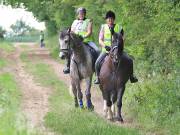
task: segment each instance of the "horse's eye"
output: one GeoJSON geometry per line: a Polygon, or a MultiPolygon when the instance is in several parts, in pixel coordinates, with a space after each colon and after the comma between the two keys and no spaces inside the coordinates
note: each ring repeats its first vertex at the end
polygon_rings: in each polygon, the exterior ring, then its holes
{"type": "Polygon", "coordinates": [[[68,40],[63,41],[67,44],[68,42],[68,40]]]}

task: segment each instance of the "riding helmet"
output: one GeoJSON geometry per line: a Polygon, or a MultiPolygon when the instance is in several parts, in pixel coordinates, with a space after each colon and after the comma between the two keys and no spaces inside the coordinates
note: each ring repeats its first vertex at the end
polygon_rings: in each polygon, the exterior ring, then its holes
{"type": "Polygon", "coordinates": [[[105,19],[109,18],[113,18],[115,21],[115,13],[113,11],[109,10],[106,14],[105,19]]]}
{"type": "Polygon", "coordinates": [[[84,12],[82,13],[86,14],[86,9],[83,7],[79,7],[77,10],[77,14],[79,14],[79,12],[84,12]]]}

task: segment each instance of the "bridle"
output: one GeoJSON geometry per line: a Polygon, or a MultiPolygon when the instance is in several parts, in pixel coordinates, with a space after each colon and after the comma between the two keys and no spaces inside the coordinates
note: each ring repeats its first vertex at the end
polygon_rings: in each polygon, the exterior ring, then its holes
{"type": "Polygon", "coordinates": [[[66,52],[68,54],[68,58],[70,56],[71,48],[70,49],[71,40],[70,31],[71,33],[70,27],[67,32],[68,38],[68,44],[66,49],[60,49],[61,52],[66,52]]]}
{"type": "MultiPolygon", "coordinates": [[[[115,59],[113,58],[116,57],[113,53],[117,48],[118,50],[118,46],[116,45],[117,46],[112,46],[114,47],[110,50],[109,54],[111,59],[115,59]]],[[[119,63],[119,58],[118,61],[119,63]]],[[[118,55],[118,53],[116,54],[118,55]]],[[[118,57],[119,56],[117,56],[117,57],[118,57]]]]}

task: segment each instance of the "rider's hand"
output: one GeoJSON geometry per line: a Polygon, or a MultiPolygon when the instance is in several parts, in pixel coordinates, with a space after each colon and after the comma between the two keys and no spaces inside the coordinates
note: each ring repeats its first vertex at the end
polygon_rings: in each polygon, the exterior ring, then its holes
{"type": "Polygon", "coordinates": [[[111,49],[111,47],[107,46],[105,46],[106,51],[108,51],[108,53],[111,49]]]}
{"type": "Polygon", "coordinates": [[[88,37],[86,35],[82,35],[83,39],[84,39],[88,37]]]}

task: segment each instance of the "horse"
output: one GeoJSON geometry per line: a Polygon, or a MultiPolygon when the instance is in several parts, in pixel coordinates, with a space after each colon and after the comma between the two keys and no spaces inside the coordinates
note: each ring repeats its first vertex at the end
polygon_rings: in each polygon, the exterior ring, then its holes
{"type": "Polygon", "coordinates": [[[133,63],[132,59],[129,58],[123,50],[124,46],[123,37],[121,33],[120,32],[118,33],[114,33],[112,36],[112,44],[111,49],[109,53],[105,58],[103,63],[101,67],[99,78],[100,80],[100,85],[99,85],[101,92],[102,90],[102,94],[104,101],[104,109],[105,117],[110,120],[114,120],[116,114],[114,113],[117,113],[117,117],[116,117],[118,121],[123,122],[123,119],[121,115],[122,99],[125,89],[126,82],[128,81],[130,76],[132,73],[133,63]],[[117,100],[117,112],[115,112],[115,104],[117,100]]]}
{"type": "Polygon", "coordinates": [[[86,85],[86,92],[85,90],[87,108],[89,109],[93,109],[94,107],[91,101],[91,93],[90,88],[91,90],[92,77],[95,70],[94,67],[95,62],[98,56],[97,52],[96,55],[92,55],[91,50],[89,46],[83,42],[83,38],[80,36],[74,33],[70,32],[70,30],[65,30],[60,32],[59,40],[60,46],[60,50],[65,53],[67,54],[71,52],[70,72],[70,75],[72,90],[74,97],[75,107],[77,107],[84,108],[83,101],[83,95],[81,89],[81,82],[84,78],[86,85]],[[79,104],[78,102],[79,99],[79,104]]]}

